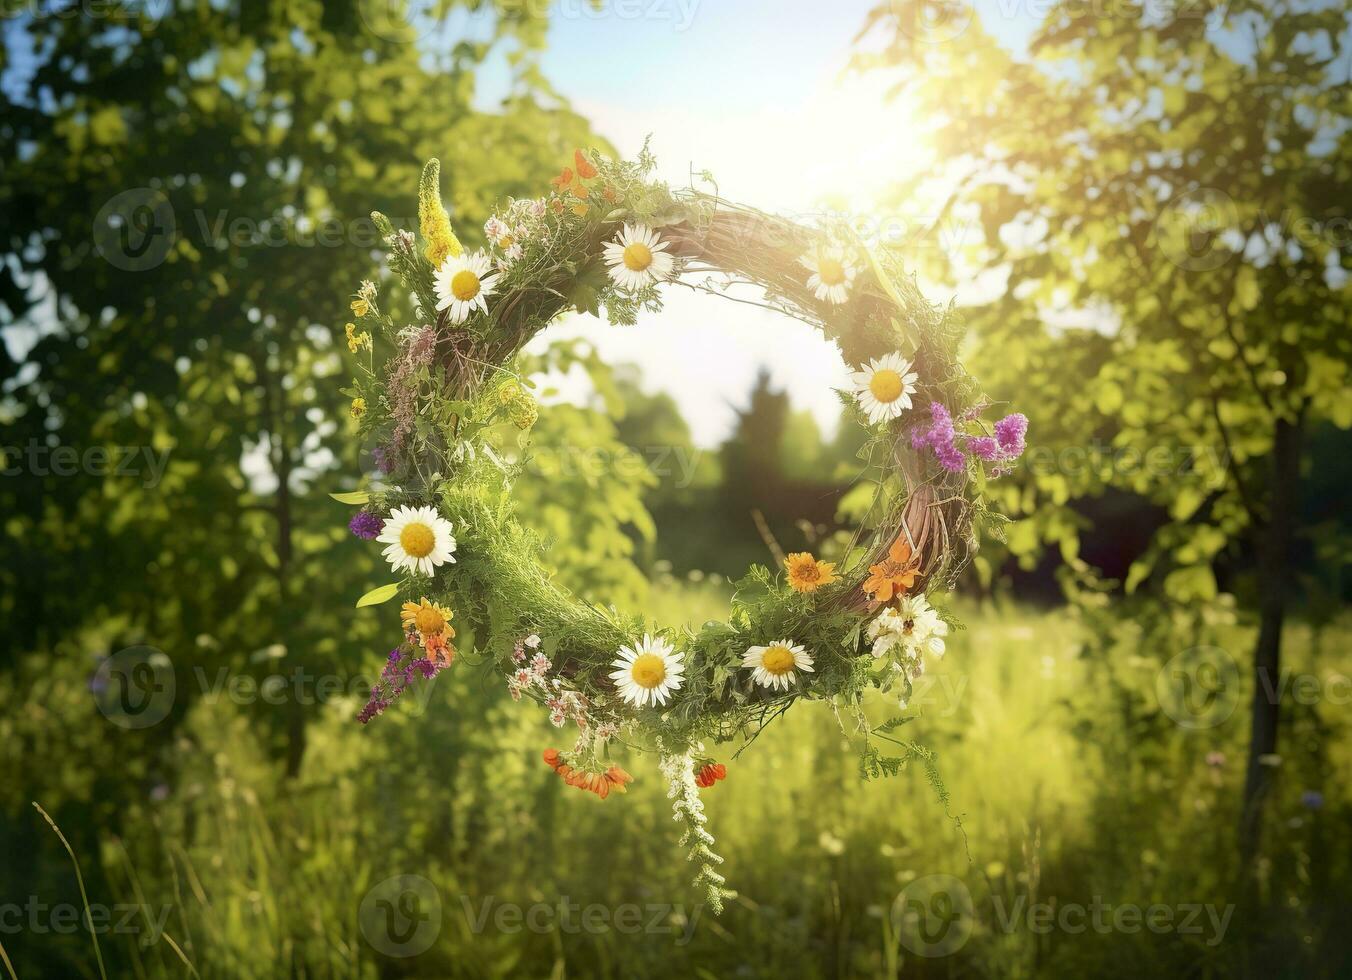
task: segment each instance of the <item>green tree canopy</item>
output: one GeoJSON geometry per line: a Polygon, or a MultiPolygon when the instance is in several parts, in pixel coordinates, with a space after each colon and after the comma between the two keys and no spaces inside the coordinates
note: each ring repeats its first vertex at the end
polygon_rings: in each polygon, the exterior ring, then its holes
{"type": "MultiPolygon", "coordinates": [[[[448,3],[402,20],[399,7],[346,3],[113,5],[108,16],[30,14],[4,22],[6,97],[0,115],[0,206],[6,215],[0,280],[10,358],[4,365],[4,442],[24,453],[66,446],[83,460],[70,477],[47,462],[19,462],[20,477],[0,484],[5,525],[0,595],[6,653],[46,646],[82,627],[100,627],[110,648],[141,641],[163,648],[178,662],[330,666],[353,658],[376,638],[350,604],[369,584],[363,564],[345,560],[345,513],[321,492],[337,457],[348,453],[343,332],[347,304],[379,243],[368,213],[377,208],[412,227],[420,166],[432,154],[451,161],[445,195],[465,239],[473,243],[493,201],[537,188],[574,147],[592,142],[587,125],[552,93],[535,60],[546,27],[542,7],[448,3]],[[119,446],[164,456],[162,475],[141,461],[129,477],[92,471],[84,453],[119,446]],[[509,85],[492,109],[476,87],[480,65],[501,50],[512,69],[509,85]],[[480,10],[478,36],[451,37],[444,17],[455,8],[480,10]]],[[[303,720],[293,707],[289,743],[293,770],[303,751],[303,720]]]]}
{"type": "MultiPolygon", "coordinates": [[[[924,272],[952,288],[976,278],[1003,285],[966,311],[980,342],[975,373],[1032,419],[1030,452],[1022,478],[998,492],[1004,507],[1027,515],[1009,539],[1016,552],[1050,541],[1075,565],[1082,526],[1073,502],[1116,486],[1166,507],[1170,518],[1127,576],[1127,590],[1146,589],[1195,610],[1217,596],[1212,562],[1249,545],[1256,549],[1260,620],[1246,835],[1251,847],[1267,773],[1261,759],[1276,748],[1277,703],[1262,693],[1276,677],[1304,446],[1314,423],[1351,426],[1348,196],[1352,151],[1347,17],[1343,5],[1242,0],[1160,10],[1132,5],[1093,15],[1077,5],[1052,5],[1029,43],[1030,59],[1009,53],[975,22],[934,16],[934,4],[885,4],[869,24],[883,36],[882,53],[860,59],[861,66],[899,71],[936,124],[936,142],[951,193],[929,221],[957,249],[918,249],[924,272]]],[[[897,205],[916,199],[920,182],[897,188],[897,205]]],[[[945,13],[971,15],[954,4],[945,13]]]]}

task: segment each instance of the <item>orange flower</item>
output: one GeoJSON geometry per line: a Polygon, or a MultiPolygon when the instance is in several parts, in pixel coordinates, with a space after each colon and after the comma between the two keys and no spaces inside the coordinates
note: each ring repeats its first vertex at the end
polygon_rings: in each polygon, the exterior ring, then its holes
{"type": "Polygon", "coordinates": [[[618,200],[618,195],[613,187],[607,185],[603,190],[602,196],[606,202],[613,203],[618,200]]]}
{"type": "Polygon", "coordinates": [[[710,763],[702,767],[696,777],[696,784],[703,788],[711,787],[718,781],[726,778],[726,765],[710,763]]]}
{"type": "Polygon", "coordinates": [[[879,564],[869,566],[870,575],[861,588],[879,603],[889,603],[893,598],[904,594],[912,588],[919,573],[917,556],[913,554],[910,544],[902,533],[891,546],[887,558],[879,564]]]}
{"type": "Polygon", "coordinates": [[[564,762],[564,757],[558,750],[552,748],[544,750],[543,759],[563,780],[565,784],[593,793],[604,800],[612,792],[627,793],[626,784],[632,781],[633,777],[620,767],[612,765],[604,773],[589,771],[572,767],[564,762]]]}
{"type": "Polygon", "coordinates": [[[576,155],[578,170],[575,176],[573,169],[566,167],[562,169],[559,175],[551,180],[551,184],[559,194],[569,193],[579,199],[585,199],[589,197],[589,189],[581,182],[584,178],[595,175],[596,171],[581,155],[579,150],[576,155]]]}
{"type": "Polygon", "coordinates": [[[589,179],[597,176],[597,170],[587,159],[580,149],[576,149],[574,156],[574,161],[578,177],[582,179],[589,179]]]}
{"type": "Polygon", "coordinates": [[[430,661],[435,663],[439,662],[448,666],[454,661],[455,647],[447,641],[446,634],[436,634],[424,638],[424,648],[430,661]]]}
{"type": "Polygon", "coordinates": [[[802,593],[812,593],[822,586],[836,581],[835,564],[817,560],[810,552],[792,553],[785,560],[785,566],[788,576],[789,585],[796,591],[802,593]]]}

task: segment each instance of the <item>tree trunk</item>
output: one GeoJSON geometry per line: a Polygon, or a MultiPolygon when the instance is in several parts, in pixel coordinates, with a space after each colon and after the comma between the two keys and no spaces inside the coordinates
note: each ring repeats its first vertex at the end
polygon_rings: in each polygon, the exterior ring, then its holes
{"type": "Polygon", "coordinates": [[[1254,686],[1251,715],[1251,737],[1240,830],[1241,855],[1245,866],[1249,866],[1260,845],[1263,804],[1270,789],[1272,769],[1261,760],[1276,751],[1279,722],[1279,682],[1281,637],[1287,600],[1287,585],[1290,573],[1290,555],[1298,496],[1302,442],[1302,416],[1292,421],[1278,419],[1274,434],[1270,513],[1260,541],[1258,559],[1260,629],[1254,653],[1254,686]]]}
{"type": "MultiPolygon", "coordinates": [[[[291,598],[290,572],[293,552],[291,496],[289,482],[292,466],[288,447],[280,437],[282,462],[278,469],[277,519],[278,523],[278,573],[282,634],[287,647],[287,663],[294,663],[296,634],[286,614],[291,598]]],[[[293,685],[286,703],[287,750],[286,757],[286,774],[289,780],[296,778],[300,773],[307,744],[306,721],[306,709],[297,686],[293,685]]]]}
{"type": "MultiPolygon", "coordinates": [[[[278,482],[274,511],[277,527],[277,634],[286,647],[288,664],[294,662],[296,635],[290,614],[292,585],[290,576],[293,553],[293,528],[292,497],[289,482],[294,465],[285,431],[288,419],[285,389],[280,379],[286,372],[280,369],[276,376],[269,372],[265,373],[268,411],[268,426],[271,442],[272,464],[278,482]]],[[[293,684],[284,705],[286,734],[286,777],[294,780],[300,773],[307,745],[306,712],[298,686],[293,684]]]]}

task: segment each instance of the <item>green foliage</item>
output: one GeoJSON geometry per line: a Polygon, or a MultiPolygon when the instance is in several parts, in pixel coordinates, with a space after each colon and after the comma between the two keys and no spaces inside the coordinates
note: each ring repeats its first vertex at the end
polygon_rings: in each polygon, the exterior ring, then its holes
{"type": "MultiPolygon", "coordinates": [[[[661,780],[642,773],[622,800],[595,801],[564,786],[538,759],[553,730],[474,671],[444,673],[424,701],[387,713],[378,734],[350,724],[360,690],[327,706],[312,725],[312,749],[302,779],[287,781],[250,713],[224,699],[199,699],[182,721],[176,751],[158,760],[139,750],[141,733],[110,729],[87,695],[85,669],[72,658],[34,658],[0,680],[0,766],[19,777],[0,788],[10,858],[0,872],[7,895],[37,894],[47,904],[80,902],[69,858],[28,800],[41,801],[69,838],[83,869],[91,904],[138,903],[170,911],[164,927],[201,975],[269,979],[302,963],[312,974],[435,977],[585,975],[808,977],[889,976],[882,925],[905,886],[930,874],[954,874],[970,892],[976,927],[961,948],[941,959],[901,952],[908,972],[923,976],[1234,975],[1257,946],[1267,976],[1336,976],[1351,950],[1337,914],[1352,888],[1352,854],[1341,831],[1352,810],[1347,786],[1331,776],[1350,765],[1345,711],[1330,699],[1299,706],[1273,798],[1283,826],[1265,882],[1271,904],[1251,906],[1239,882],[1232,841],[1245,728],[1239,713],[1211,730],[1186,731],[1163,714],[1153,692],[1159,665],[1139,652],[1148,644],[1208,642],[1236,651],[1251,642],[1251,631],[1220,620],[1193,632],[1178,620],[1144,630],[1007,606],[967,612],[972,643],[935,666],[920,710],[963,824],[948,819],[919,764],[877,783],[860,783],[834,717],[824,704],[789,713],[728,767],[728,779],[703,794],[740,892],[718,920],[691,907],[684,865],[668,846],[677,834],[661,780]],[[1088,905],[1097,899],[1114,907],[1208,903],[1235,907],[1221,942],[1202,916],[1203,934],[1036,930],[1015,909],[1041,903],[1088,905]],[[397,961],[372,947],[358,923],[360,905],[377,882],[403,873],[431,880],[440,898],[440,923],[429,949],[397,961]],[[502,930],[493,916],[474,930],[484,903],[554,906],[564,898],[578,906],[660,905],[642,916],[671,931],[502,930]],[[1113,634],[1111,658],[1086,657],[1084,644],[1100,626],[1113,634]],[[1307,788],[1324,791],[1323,809],[1301,806],[1307,788]]],[[[23,932],[3,936],[19,977],[94,974],[89,935],[23,932]]],[[[101,937],[110,976],[180,977],[186,972],[170,947],[144,930],[101,937]]],[[[1323,677],[1352,674],[1346,621],[1320,634],[1296,626],[1290,666],[1323,677]]],[[[654,585],[649,613],[698,621],[722,614],[724,590],[662,582],[654,585]]],[[[864,706],[874,729],[896,736],[891,705],[872,697],[864,706]]]]}
{"type": "MultiPolygon", "coordinates": [[[[457,166],[447,193],[452,210],[471,229],[488,214],[488,204],[544,178],[569,147],[594,139],[585,123],[552,94],[535,67],[545,24],[540,12],[512,4],[474,4],[488,40],[435,53],[420,48],[402,10],[362,4],[210,5],[120,5],[109,14],[7,18],[5,41],[31,45],[35,61],[9,74],[0,119],[0,198],[6,218],[0,289],[9,343],[0,348],[0,412],[7,446],[66,446],[79,455],[133,446],[142,456],[130,475],[24,473],[1,482],[0,664],[31,648],[50,649],[87,629],[107,651],[143,641],[167,652],[178,665],[257,673],[274,660],[250,658],[253,651],[280,648],[284,665],[314,671],[363,662],[377,641],[377,629],[351,602],[373,584],[342,524],[348,514],[318,491],[334,483],[327,470],[355,471],[359,447],[335,378],[354,369],[343,344],[346,300],[370,266],[370,249],[395,229],[388,219],[366,217],[374,205],[407,229],[417,222],[403,191],[416,184],[419,160],[473,146],[476,166],[457,166]],[[505,49],[513,51],[510,95],[494,112],[479,109],[473,91],[479,63],[505,49]]],[[[262,714],[301,763],[305,709],[262,714]]],[[[383,324],[408,314],[408,302],[396,296],[388,309],[356,319],[384,344],[383,324]]],[[[467,5],[446,3],[435,14],[463,16],[467,5]]]]}
{"type": "MultiPolygon", "coordinates": [[[[884,54],[860,64],[900,69],[908,90],[931,114],[954,118],[936,134],[941,158],[966,174],[954,195],[938,207],[938,228],[963,231],[958,249],[918,248],[913,258],[927,273],[955,287],[978,273],[1008,277],[996,295],[964,310],[979,343],[972,366],[994,394],[1028,406],[1033,444],[1019,480],[989,489],[997,508],[1024,516],[1008,546],[1022,556],[1050,544],[1079,569],[1077,502],[1118,488],[1167,507],[1170,522],[1131,569],[1128,589],[1148,587],[1177,601],[1206,601],[1216,592],[1209,568],[1263,531],[1282,507],[1274,487],[1301,481],[1300,467],[1273,471],[1271,451],[1283,431],[1296,440],[1324,419],[1345,429],[1352,425],[1346,394],[1352,353],[1345,196],[1336,177],[1352,166],[1345,86],[1332,76],[1349,51],[1343,13],[1333,4],[1299,7],[1277,0],[1173,10],[1161,19],[1079,15],[1065,5],[1051,7],[1029,43],[1036,61],[1009,54],[977,21],[945,44],[917,44],[912,23],[922,4],[879,6],[872,23],[886,41],[884,54]]],[[[907,185],[893,202],[903,209],[916,188],[907,185]]]]}

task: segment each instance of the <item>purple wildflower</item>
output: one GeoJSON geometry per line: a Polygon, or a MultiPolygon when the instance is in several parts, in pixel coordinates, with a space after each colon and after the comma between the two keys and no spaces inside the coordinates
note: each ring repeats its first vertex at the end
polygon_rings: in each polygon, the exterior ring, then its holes
{"type": "Polygon", "coordinates": [[[1014,413],[1003,418],[995,424],[995,434],[1001,448],[1008,457],[1016,457],[1022,454],[1025,448],[1025,437],[1028,426],[1028,419],[1021,413],[1014,413]]]}
{"type": "MultiPolygon", "coordinates": [[[[962,472],[966,469],[968,453],[995,466],[991,473],[992,479],[1008,472],[1010,463],[1024,451],[1024,437],[1027,427],[1027,417],[1017,413],[1007,416],[995,425],[995,436],[972,436],[957,430],[954,420],[947,407],[942,402],[934,401],[930,405],[931,425],[926,429],[917,429],[911,433],[911,445],[916,451],[928,447],[932,449],[939,464],[951,472],[962,472]]],[[[980,402],[962,413],[959,420],[965,423],[973,421],[986,403],[980,402]]]]}
{"type": "Polygon", "coordinates": [[[418,676],[428,680],[450,664],[412,655],[412,651],[396,648],[387,656],[387,662],[376,685],[372,687],[369,699],[356,718],[363,725],[379,715],[397,700],[418,676]]]}
{"type": "Polygon", "coordinates": [[[945,405],[935,400],[930,406],[932,422],[931,435],[932,439],[952,439],[954,431],[952,418],[945,405]]]}
{"type": "Polygon", "coordinates": [[[996,439],[988,436],[971,437],[967,443],[968,450],[981,459],[988,462],[993,462],[998,460],[1000,456],[1000,447],[996,439]]]}
{"type": "Polygon", "coordinates": [[[1308,809],[1313,810],[1318,810],[1323,807],[1325,800],[1323,794],[1318,791],[1312,790],[1308,790],[1302,793],[1301,800],[1303,806],[1308,809]]]}
{"type": "Polygon", "coordinates": [[[952,472],[962,472],[966,465],[966,458],[960,449],[951,441],[943,445],[935,447],[936,455],[941,465],[946,469],[952,472]]]}
{"type": "Polygon", "coordinates": [[[373,540],[380,534],[385,521],[377,515],[367,511],[360,511],[350,521],[348,526],[350,531],[359,538],[366,540],[373,540]]]}
{"type": "Polygon", "coordinates": [[[930,410],[932,423],[929,430],[912,434],[912,446],[918,449],[928,445],[933,449],[939,462],[944,468],[954,472],[961,472],[966,467],[966,457],[956,443],[956,433],[951,415],[942,403],[936,401],[930,403],[930,410]]]}

